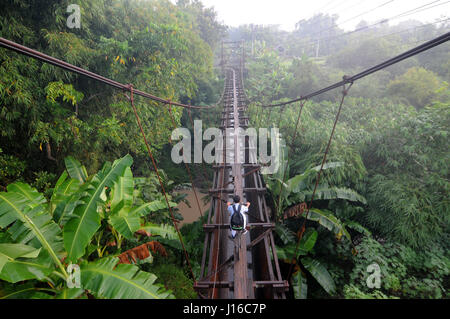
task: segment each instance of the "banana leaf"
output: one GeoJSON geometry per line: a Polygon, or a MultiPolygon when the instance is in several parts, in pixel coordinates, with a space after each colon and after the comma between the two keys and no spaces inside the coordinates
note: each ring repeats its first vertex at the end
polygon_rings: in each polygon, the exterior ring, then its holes
{"type": "Polygon", "coordinates": [[[276,250],[278,259],[284,260],[285,262],[290,263],[292,262],[293,258],[298,259],[299,256],[308,254],[307,253],[307,251],[303,250],[300,246],[298,247],[297,252],[295,252],[296,248],[296,243],[292,243],[292,244],[282,247],[276,246],[276,250]]]}
{"type": "MultiPolygon", "coordinates": [[[[133,213],[134,212],[138,213],[141,216],[145,216],[151,213],[161,210],[167,209],[167,203],[163,200],[156,200],[151,202],[142,205],[133,209],[133,213]]],[[[170,208],[171,207],[176,207],[177,203],[169,201],[170,208]]]]}
{"type": "Polygon", "coordinates": [[[55,270],[52,260],[49,255],[47,251],[39,249],[39,255],[35,258],[24,258],[28,256],[32,257],[37,253],[34,251],[27,255],[8,260],[4,265],[0,273],[0,279],[11,283],[15,283],[26,280],[35,279],[39,280],[43,280],[55,270]]]}
{"type": "Polygon", "coordinates": [[[79,164],[81,163],[71,156],[69,156],[64,159],[66,168],[68,173],[70,177],[79,181],[79,182],[83,183],[87,180],[88,176],[86,169],[83,165],[79,164]]]}
{"type": "Polygon", "coordinates": [[[142,229],[146,231],[152,235],[153,236],[157,235],[158,236],[169,239],[174,239],[178,240],[179,238],[177,233],[174,227],[170,225],[166,224],[156,224],[148,223],[139,229],[142,229]]]}
{"type": "Polygon", "coordinates": [[[84,290],[80,288],[69,288],[65,287],[57,296],[56,294],[55,299],[75,299],[79,297],[83,294],[84,294],[84,290]]]}
{"type": "Polygon", "coordinates": [[[283,224],[279,223],[276,223],[275,226],[275,231],[277,235],[278,235],[285,245],[296,241],[295,233],[288,228],[283,224]]]}
{"type": "Polygon", "coordinates": [[[318,260],[309,257],[305,257],[307,258],[302,258],[301,263],[316,280],[328,294],[332,295],[336,289],[335,284],[333,279],[327,270],[318,260]]]}
{"type": "Polygon", "coordinates": [[[122,209],[109,217],[109,223],[122,235],[127,239],[131,239],[136,231],[140,229],[141,225],[140,224],[140,216],[138,213],[129,211],[132,209],[129,207],[123,207],[122,209]]]}
{"type": "MultiPolygon", "coordinates": [[[[322,187],[317,189],[313,200],[321,200],[340,199],[344,199],[349,201],[358,202],[365,204],[367,203],[366,199],[355,191],[351,189],[342,187],[343,188],[335,187],[322,187]]],[[[310,200],[312,196],[312,191],[304,191],[304,193],[306,200],[310,200]]]]}
{"type": "Polygon", "coordinates": [[[300,270],[298,271],[292,275],[292,286],[294,294],[295,299],[307,299],[307,280],[304,274],[300,270]]]}
{"type": "MultiPolygon", "coordinates": [[[[324,227],[333,232],[337,235],[340,236],[344,235],[347,239],[351,241],[351,237],[347,230],[342,222],[338,219],[329,211],[325,210],[322,210],[311,208],[308,215],[308,220],[316,221],[317,222],[324,227]]],[[[307,214],[304,214],[301,216],[306,217],[307,214]]]]}
{"type": "Polygon", "coordinates": [[[35,189],[33,188],[29,185],[25,183],[19,182],[14,182],[16,183],[9,184],[7,187],[7,191],[21,194],[26,197],[29,201],[28,205],[31,209],[39,205],[45,204],[46,200],[44,196],[35,189]]]}
{"type": "Polygon", "coordinates": [[[63,249],[60,235],[62,231],[51,218],[51,216],[42,204],[39,194],[28,185],[19,184],[20,187],[14,187],[18,185],[11,184],[8,189],[12,191],[0,193],[0,228],[7,228],[11,238],[15,243],[26,244],[33,241],[33,246],[38,245],[47,251],[54,263],[65,273],[65,271],[60,259],[63,255],[63,249]]]}
{"type": "Polygon", "coordinates": [[[118,264],[119,258],[105,258],[89,263],[85,263],[81,265],[81,281],[83,288],[91,291],[96,297],[100,297],[112,299],[161,299],[172,298],[171,294],[153,283],[157,279],[155,275],[140,270],[137,266],[129,264],[118,264]]]}
{"type": "Polygon", "coordinates": [[[2,243],[0,246],[0,274],[4,265],[8,262],[13,261],[18,258],[35,258],[38,256],[41,249],[37,249],[31,246],[21,244],[7,243],[2,243]]]}
{"type": "Polygon", "coordinates": [[[29,282],[21,285],[16,284],[4,285],[0,291],[0,299],[48,299],[52,298],[56,291],[55,289],[35,287],[34,284],[29,282]]]}
{"type": "Polygon", "coordinates": [[[79,193],[77,192],[80,188],[80,184],[79,180],[71,178],[67,179],[67,173],[64,171],[60,178],[58,180],[54,189],[50,202],[50,212],[53,216],[53,220],[60,225],[63,226],[69,218],[68,215],[72,214],[72,213],[76,206],[81,203],[78,200],[79,193]]]}
{"type": "Polygon", "coordinates": [[[133,204],[133,200],[134,184],[132,172],[130,167],[126,167],[123,175],[119,177],[117,181],[115,181],[113,186],[112,193],[111,210],[114,211],[115,207],[121,202],[123,202],[123,206],[127,207],[131,207],[133,204]]]}
{"type": "Polygon", "coordinates": [[[84,196],[79,199],[83,202],[76,207],[69,220],[66,224],[63,231],[64,245],[68,255],[67,260],[75,263],[77,259],[84,255],[86,248],[93,236],[100,226],[100,216],[97,211],[97,206],[101,200],[100,197],[106,187],[112,187],[113,183],[121,176],[126,168],[131,166],[133,160],[130,154],[116,161],[112,164],[106,163],[101,171],[96,174],[90,182],[85,183],[80,191],[84,191],[84,196]]]}
{"type": "Polygon", "coordinates": [[[304,233],[302,238],[300,241],[299,246],[303,251],[307,252],[311,251],[317,241],[318,233],[315,229],[311,228],[307,228],[304,233]]]}

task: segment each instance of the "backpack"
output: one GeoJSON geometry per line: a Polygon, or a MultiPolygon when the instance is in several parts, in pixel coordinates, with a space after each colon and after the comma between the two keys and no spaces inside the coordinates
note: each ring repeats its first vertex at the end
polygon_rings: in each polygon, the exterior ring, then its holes
{"type": "Polygon", "coordinates": [[[241,213],[241,205],[239,205],[237,211],[236,209],[234,205],[232,205],[234,213],[232,214],[230,224],[232,229],[235,230],[243,230],[244,220],[244,218],[241,213]]]}

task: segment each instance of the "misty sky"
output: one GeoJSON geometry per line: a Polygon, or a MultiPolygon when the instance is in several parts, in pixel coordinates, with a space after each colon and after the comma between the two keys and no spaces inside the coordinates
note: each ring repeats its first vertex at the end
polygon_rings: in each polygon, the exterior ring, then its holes
{"type": "Polygon", "coordinates": [[[340,28],[351,31],[363,19],[369,22],[377,22],[382,19],[390,18],[407,11],[423,6],[423,8],[417,9],[422,11],[400,18],[395,19],[389,22],[392,26],[403,20],[416,19],[425,22],[431,22],[448,18],[450,14],[450,1],[446,0],[335,0],[232,0],[201,0],[206,7],[214,6],[218,16],[219,20],[230,26],[237,26],[241,24],[279,24],[281,29],[290,31],[294,29],[295,23],[302,19],[308,19],[318,12],[333,14],[338,14],[340,18],[337,22],[340,28]],[[385,5],[368,13],[364,13],[384,4],[385,5]],[[361,14],[360,17],[352,18],[361,14]]]}

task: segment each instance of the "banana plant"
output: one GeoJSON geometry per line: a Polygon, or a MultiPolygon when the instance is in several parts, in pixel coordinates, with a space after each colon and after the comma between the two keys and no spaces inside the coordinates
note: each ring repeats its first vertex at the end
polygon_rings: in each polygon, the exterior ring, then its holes
{"type": "MultiPolygon", "coordinates": [[[[284,212],[287,208],[298,203],[311,201],[314,183],[314,179],[321,166],[313,167],[287,180],[282,180],[285,173],[289,177],[289,167],[286,162],[284,165],[280,165],[280,170],[274,175],[267,177],[267,187],[272,197],[277,214],[278,220],[281,220],[284,212]]],[[[351,189],[343,187],[331,187],[325,182],[321,182],[316,190],[314,200],[324,200],[343,199],[354,202],[366,204],[366,199],[355,191],[351,189]]],[[[341,162],[330,162],[323,165],[323,170],[338,168],[345,164],[341,162]]]]}
{"type": "Polygon", "coordinates": [[[317,259],[313,258],[313,249],[317,240],[318,232],[312,228],[307,228],[297,247],[297,241],[290,239],[288,244],[283,247],[277,247],[277,255],[278,259],[282,260],[286,263],[292,264],[294,271],[291,278],[291,285],[296,299],[307,299],[307,273],[309,273],[320,285],[328,294],[332,295],[335,291],[336,287],[333,279],[325,267],[317,259]]]}
{"type": "MultiPolygon", "coordinates": [[[[332,212],[325,209],[309,208],[306,203],[311,201],[316,176],[321,166],[313,167],[286,180],[285,177],[289,176],[289,167],[287,159],[287,149],[283,148],[281,154],[280,169],[274,174],[266,178],[268,189],[273,201],[278,221],[274,230],[283,243],[283,247],[277,247],[278,258],[288,263],[293,263],[295,271],[290,278],[295,298],[307,298],[307,272],[324,288],[327,293],[331,294],[335,293],[335,285],[331,276],[319,260],[313,258],[313,248],[317,239],[317,231],[308,227],[297,247],[296,235],[284,224],[284,220],[291,217],[301,217],[316,222],[321,226],[334,233],[339,241],[343,236],[351,241],[350,233],[346,229],[347,225],[336,217],[332,212]]],[[[314,200],[324,200],[341,199],[353,202],[366,203],[365,198],[353,190],[343,187],[330,187],[324,178],[322,180],[315,192],[314,200]]],[[[322,169],[326,171],[344,166],[344,162],[329,162],[324,164],[322,169]]]]}
{"type": "MultiPolygon", "coordinates": [[[[88,177],[86,169],[72,157],[66,159],[66,170],[57,181],[52,195],[49,201],[35,189],[27,184],[19,182],[8,185],[7,191],[0,194],[0,280],[10,284],[7,292],[0,293],[0,298],[16,298],[20,296],[43,298],[76,298],[84,296],[88,292],[98,298],[173,298],[171,294],[162,287],[154,283],[156,278],[153,274],[142,271],[134,264],[125,265],[119,264],[119,258],[114,255],[92,261],[87,258],[92,252],[89,248],[94,238],[104,231],[102,221],[106,219],[112,230],[124,238],[131,238],[136,230],[146,226],[141,224],[142,216],[162,207],[159,203],[148,203],[137,207],[133,205],[133,179],[130,167],[133,161],[129,154],[111,163],[106,163],[98,173],[88,177]],[[70,264],[79,264],[81,287],[77,288],[67,288],[73,274],[67,270],[70,264]],[[44,288],[46,283],[52,288],[44,288]],[[20,281],[26,283],[17,285],[20,281]]],[[[166,236],[170,231],[167,225],[161,233],[166,236]]],[[[158,234],[158,227],[153,227],[152,232],[158,234]]]]}
{"type": "MultiPolygon", "coordinates": [[[[159,225],[148,222],[145,217],[151,213],[163,211],[167,209],[167,203],[160,200],[156,200],[151,202],[145,203],[139,206],[134,206],[134,185],[133,176],[130,167],[127,167],[123,175],[119,177],[112,188],[110,197],[111,199],[107,206],[109,206],[109,213],[108,222],[112,227],[111,229],[116,241],[118,247],[120,250],[123,238],[131,239],[137,230],[142,230],[149,234],[158,235],[165,238],[170,234],[172,238],[176,236],[174,227],[166,224],[159,225]]],[[[174,207],[178,204],[169,200],[170,207],[174,207]]]]}
{"type": "MultiPolygon", "coordinates": [[[[283,220],[293,216],[305,218],[309,220],[317,222],[322,226],[335,233],[336,236],[339,240],[343,235],[349,239],[351,238],[345,227],[346,224],[334,216],[332,212],[324,209],[310,208],[308,213],[306,213],[307,205],[311,200],[317,172],[320,170],[320,166],[316,166],[309,169],[286,180],[286,178],[289,174],[288,152],[286,147],[282,147],[280,157],[280,165],[278,171],[271,175],[265,175],[266,185],[272,200],[275,209],[278,226],[275,231],[281,236],[286,236],[286,232],[283,232],[283,220]]],[[[339,199],[366,204],[366,199],[355,191],[351,189],[343,187],[335,187],[329,186],[327,182],[322,179],[315,192],[314,200],[330,200],[339,199]]],[[[328,162],[323,165],[322,170],[326,171],[344,166],[344,162],[328,162]]]]}
{"type": "MultiPolygon", "coordinates": [[[[284,139],[281,139],[281,147],[279,157],[279,166],[277,171],[273,174],[264,176],[267,188],[271,197],[276,214],[277,221],[281,221],[285,211],[289,207],[303,202],[307,202],[311,200],[316,178],[321,166],[316,166],[308,169],[301,173],[289,178],[290,174],[290,167],[288,159],[288,149],[285,144],[284,139]]],[[[317,188],[314,196],[314,200],[326,200],[341,199],[366,204],[366,199],[355,191],[345,187],[341,187],[331,186],[327,183],[326,178],[322,178],[317,188]]],[[[325,172],[329,170],[336,169],[345,165],[343,162],[328,162],[323,165],[322,170],[325,172]]]]}

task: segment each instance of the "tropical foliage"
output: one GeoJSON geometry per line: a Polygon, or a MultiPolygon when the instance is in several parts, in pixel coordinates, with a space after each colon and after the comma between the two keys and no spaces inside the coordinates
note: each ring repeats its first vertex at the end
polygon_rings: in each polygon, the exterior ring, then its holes
{"type": "MultiPolygon", "coordinates": [[[[279,127],[285,145],[278,172],[263,177],[269,191],[266,198],[276,222],[275,237],[280,264],[291,285],[290,298],[449,298],[449,195],[450,53],[448,42],[355,82],[345,101],[313,201],[312,196],[342,92],[336,89],[316,96],[305,103],[297,126],[300,103],[282,107],[261,109],[259,105],[296,98],[341,80],[343,76],[354,74],[448,31],[448,19],[427,24],[412,20],[393,25],[387,22],[371,28],[366,20],[359,23],[356,32],[347,33],[337,25],[338,15],[320,14],[298,22],[293,32],[282,31],[276,26],[245,25],[228,29],[218,21],[216,12],[196,0],[101,0],[83,1],[5,0],[0,3],[0,36],[155,95],[191,104],[215,104],[224,86],[217,67],[221,40],[246,40],[244,78],[250,122],[254,127],[279,127]],[[68,4],[80,5],[82,27],[72,29],[67,26],[68,4]],[[380,288],[368,288],[368,268],[375,263],[381,268],[380,288]],[[327,30],[326,40],[317,30],[327,30]]],[[[11,51],[0,49],[0,298],[195,298],[193,279],[183,259],[182,249],[157,177],[147,158],[147,151],[126,96],[122,92],[11,51]],[[68,288],[74,265],[80,265],[80,288],[68,288]]],[[[188,180],[187,172],[170,161],[170,135],[174,125],[165,106],[138,97],[135,102],[159,170],[176,221],[183,219],[174,206],[185,198],[174,190],[188,180]]],[[[181,229],[195,277],[199,274],[204,239],[203,218],[181,229]]],[[[205,125],[217,125],[222,109],[194,110],[190,114],[174,106],[175,124],[191,128],[190,116],[203,119],[205,125]]],[[[192,166],[196,184],[206,185],[198,167],[192,166]]]]}
{"type": "Polygon", "coordinates": [[[240,35],[253,43],[247,47],[248,67],[247,96],[256,98],[249,106],[250,120],[258,127],[278,127],[287,147],[284,151],[281,168],[276,174],[264,176],[269,192],[267,200],[277,221],[276,238],[281,263],[296,264],[290,280],[293,288],[290,296],[298,298],[442,298],[447,296],[449,215],[448,188],[448,166],[449,102],[448,43],[353,83],[344,104],[311,209],[307,213],[317,176],[317,171],[323,157],[341,96],[340,90],[331,91],[313,98],[304,104],[295,140],[296,121],[300,107],[299,102],[285,107],[261,108],[257,105],[279,102],[307,94],[340,80],[344,74],[351,75],[404,51],[415,44],[446,32],[448,24],[422,26],[418,21],[410,21],[394,26],[385,25],[345,36],[335,23],[337,17],[320,15],[311,19],[299,22],[294,32],[288,33],[275,27],[245,26],[231,30],[235,39],[240,35]],[[301,243],[295,255],[299,232],[307,216],[305,236],[314,229],[318,232],[314,248],[305,253],[301,243]],[[378,263],[382,271],[381,289],[371,289],[366,286],[367,266],[378,263]],[[330,30],[330,40],[320,44],[320,51],[316,50],[319,25],[330,30]],[[331,284],[324,284],[313,276],[326,271],[335,290],[330,290],[331,284]],[[320,264],[321,271],[307,269],[320,264]],[[382,36],[390,33],[403,36],[382,36]]]}
{"type": "MultiPolygon", "coordinates": [[[[0,36],[38,50],[67,62],[123,83],[132,83],[135,88],[169,99],[187,103],[212,104],[218,100],[222,87],[213,69],[213,51],[226,28],[217,22],[215,12],[205,8],[199,1],[181,1],[177,6],[167,0],[137,1],[45,1],[31,1],[3,1],[0,5],[0,36]],[[66,24],[69,14],[65,11],[70,3],[80,5],[82,28],[69,28],[66,24]],[[35,20],[35,12],[39,12],[39,24],[35,20]]],[[[22,176],[31,183],[34,177],[32,172],[45,171],[58,175],[61,171],[65,157],[76,154],[93,172],[98,170],[105,160],[111,161],[125,153],[131,153],[137,164],[138,173],[148,172],[148,166],[144,164],[146,153],[144,142],[136,137],[140,135],[129,102],[123,92],[26,57],[0,49],[0,140],[1,148],[0,163],[15,169],[0,173],[0,181],[2,187],[22,176]]],[[[165,107],[149,100],[136,99],[136,103],[154,153],[159,156],[169,140],[172,124],[165,107]]],[[[179,125],[183,110],[174,108],[175,120],[179,125]]]]}
{"type": "MultiPolygon", "coordinates": [[[[130,154],[111,163],[105,163],[102,169],[94,175],[89,176],[84,167],[72,157],[65,158],[66,168],[53,189],[53,194],[49,200],[29,185],[21,182],[11,183],[7,188],[7,192],[0,193],[0,227],[1,231],[0,258],[0,279],[11,284],[26,281],[35,281],[47,284],[52,288],[41,291],[39,283],[34,286],[36,292],[48,294],[48,297],[58,297],[68,289],[66,284],[71,278],[67,270],[69,265],[75,264],[80,265],[81,285],[74,296],[71,290],[70,297],[78,297],[85,295],[85,291],[99,298],[168,298],[171,294],[155,284],[156,276],[141,270],[138,266],[123,258],[124,254],[135,255],[130,252],[137,252],[138,260],[145,260],[151,256],[150,247],[154,253],[160,252],[167,255],[161,244],[147,243],[142,257],[142,245],[133,250],[120,253],[125,242],[129,245],[135,243],[142,234],[146,238],[164,238],[173,239],[177,237],[172,226],[152,223],[152,213],[164,214],[167,209],[166,203],[158,199],[142,204],[137,204],[140,193],[135,190],[134,179],[130,168],[133,162],[130,154]]],[[[15,287],[14,291],[4,292],[4,297],[12,296],[18,297],[23,287],[6,285],[5,289],[15,287]]],[[[24,291],[30,294],[30,286],[24,286],[24,291]]],[[[170,206],[176,206],[176,202],[170,202],[170,206]]]]}

